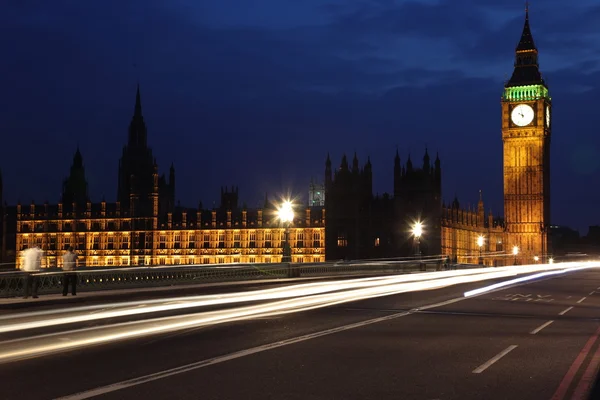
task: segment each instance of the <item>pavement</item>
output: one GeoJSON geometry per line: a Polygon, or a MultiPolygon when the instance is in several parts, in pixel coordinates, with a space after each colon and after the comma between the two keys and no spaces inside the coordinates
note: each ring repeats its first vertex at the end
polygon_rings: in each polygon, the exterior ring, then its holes
{"type": "MultiPolygon", "coordinates": [[[[600,270],[592,269],[536,280],[466,299],[462,293],[505,279],[455,285],[439,289],[390,295],[301,312],[226,323],[127,340],[0,364],[3,399],[242,399],[424,399],[428,400],[473,399],[553,399],[588,399],[600,364],[600,270]]],[[[68,341],[75,337],[74,330],[98,326],[99,322],[89,321],[70,326],[55,340],[68,341]]],[[[13,334],[0,333],[0,350],[26,339],[13,334]]],[[[30,331],[25,336],[42,335],[57,331],[56,326],[30,331]]],[[[117,321],[110,319],[101,323],[109,325],[117,321]]],[[[27,308],[30,313],[46,309],[27,308]]]]}

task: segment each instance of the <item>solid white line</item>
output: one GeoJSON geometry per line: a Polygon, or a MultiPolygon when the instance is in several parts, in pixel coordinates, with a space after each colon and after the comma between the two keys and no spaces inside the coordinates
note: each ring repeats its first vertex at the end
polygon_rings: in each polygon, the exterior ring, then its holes
{"type": "Polygon", "coordinates": [[[519,346],[517,345],[511,345],[501,352],[494,357],[489,360],[485,363],[478,367],[474,370],[471,372],[478,374],[483,372],[488,368],[513,350],[519,346]]]}
{"type": "Polygon", "coordinates": [[[244,350],[212,358],[155,373],[83,392],[59,398],[55,400],[77,400],[86,399],[108,393],[160,379],[194,370],[265,351],[340,332],[381,322],[405,316],[413,313],[409,311],[368,320],[297,337],[244,350]]]}
{"type": "MultiPolygon", "coordinates": [[[[58,398],[55,400],[82,400],[134,386],[186,372],[250,355],[277,348],[344,331],[385,321],[413,314],[423,310],[439,307],[472,298],[478,297],[484,294],[508,289],[508,287],[501,287],[503,288],[492,289],[482,293],[473,294],[468,297],[461,297],[433,304],[423,306],[407,311],[356,323],[297,337],[240,351],[233,353],[185,365],[113,384],[58,398]]],[[[503,352],[490,361],[474,370],[473,373],[480,373],[516,347],[518,345],[512,345],[503,352]]],[[[509,287],[516,286],[521,286],[516,282],[509,287]]]]}
{"type": "MultiPolygon", "coordinates": [[[[465,296],[438,303],[427,305],[407,311],[343,326],[293,338],[240,351],[233,353],[208,359],[163,371],[136,378],[101,387],[71,395],[61,397],[55,400],[81,400],[113,392],[145,383],[209,366],[265,351],[277,348],[344,331],[377,323],[413,314],[419,311],[442,306],[465,300],[465,296]]],[[[479,296],[471,296],[471,298],[479,296]]]]}
{"type": "Polygon", "coordinates": [[[578,302],[577,300],[577,303],[580,303],[584,301],[587,297],[585,297],[581,298],[578,302]]]}
{"type": "Polygon", "coordinates": [[[572,307],[569,307],[566,309],[560,312],[559,315],[563,315],[567,313],[569,311],[575,307],[570,306],[572,307]]]}
{"type": "Polygon", "coordinates": [[[591,295],[592,295],[596,292],[594,291],[593,291],[588,294],[591,295]]]}
{"type": "Polygon", "coordinates": [[[529,333],[533,335],[539,332],[543,329],[548,326],[554,322],[555,321],[551,320],[543,324],[537,328],[529,333]]]}

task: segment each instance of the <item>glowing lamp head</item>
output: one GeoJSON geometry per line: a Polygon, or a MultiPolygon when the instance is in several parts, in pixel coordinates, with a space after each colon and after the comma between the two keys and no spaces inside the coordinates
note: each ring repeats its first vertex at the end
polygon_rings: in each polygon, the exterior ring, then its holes
{"type": "Polygon", "coordinates": [[[538,256],[534,256],[534,261],[537,262],[539,261],[539,257],[538,256]]]}
{"type": "Polygon", "coordinates": [[[549,258],[549,264],[553,264],[554,263],[554,259],[553,258],[549,258]]]}
{"type": "Polygon", "coordinates": [[[512,254],[516,256],[516,254],[517,256],[519,252],[519,248],[518,246],[514,246],[512,250],[512,254]]]}
{"type": "Polygon", "coordinates": [[[482,247],[484,244],[485,239],[484,238],[481,234],[477,239],[477,245],[480,247],[482,247]]]}
{"type": "Polygon", "coordinates": [[[412,233],[414,237],[419,238],[422,236],[423,232],[423,224],[420,222],[416,222],[413,227],[412,229],[412,233]]]}
{"type": "Polygon", "coordinates": [[[292,203],[289,201],[284,201],[278,210],[278,217],[280,221],[285,223],[289,222],[293,222],[294,218],[294,212],[292,203]]]}

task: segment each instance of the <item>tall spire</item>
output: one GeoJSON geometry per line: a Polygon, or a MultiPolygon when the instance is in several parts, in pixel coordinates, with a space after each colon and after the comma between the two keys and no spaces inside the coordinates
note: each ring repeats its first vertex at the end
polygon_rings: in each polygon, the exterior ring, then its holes
{"type": "Polygon", "coordinates": [[[538,58],[538,51],[535,45],[531,31],[529,19],[529,8],[526,4],[524,27],[519,42],[516,47],[515,51],[516,53],[513,74],[505,87],[517,86],[545,84],[539,71],[538,58]]]}
{"type": "Polygon", "coordinates": [[[535,46],[531,32],[529,21],[529,15],[528,2],[526,2],[525,17],[525,21],[521,37],[516,49],[517,52],[522,51],[533,50],[537,50],[535,46]]]}
{"type": "Polygon", "coordinates": [[[134,111],[134,117],[142,117],[142,110],[141,103],[140,88],[139,84],[138,82],[136,96],[136,101],[134,111]]]}
{"type": "Polygon", "coordinates": [[[143,118],[142,111],[140,90],[139,83],[137,86],[135,107],[134,108],[134,114],[131,121],[129,128],[129,146],[142,147],[142,148],[147,146],[147,129],[143,118]]]}

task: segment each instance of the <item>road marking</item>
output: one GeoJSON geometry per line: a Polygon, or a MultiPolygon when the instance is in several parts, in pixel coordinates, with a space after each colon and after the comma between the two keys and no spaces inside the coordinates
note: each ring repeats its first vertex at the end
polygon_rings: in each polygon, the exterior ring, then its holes
{"type": "Polygon", "coordinates": [[[517,345],[511,345],[501,352],[494,357],[489,360],[485,363],[478,367],[474,370],[471,372],[478,374],[484,372],[485,370],[505,356],[513,350],[519,346],[517,345]]]}
{"type": "Polygon", "coordinates": [[[559,315],[563,315],[567,313],[569,311],[575,307],[570,306],[572,307],[569,307],[559,313],[559,315]]]}
{"type": "MultiPolygon", "coordinates": [[[[97,388],[71,395],[61,397],[55,400],[81,400],[90,398],[146,383],[156,380],[217,364],[246,356],[277,348],[344,331],[398,318],[416,313],[420,311],[442,306],[469,299],[466,297],[460,297],[437,303],[423,306],[407,311],[343,326],[301,336],[240,351],[212,358],[170,369],[136,378],[97,388]]],[[[471,296],[476,297],[481,295],[471,296]]]]}
{"type": "Polygon", "coordinates": [[[591,360],[581,379],[576,387],[572,396],[570,400],[584,400],[588,399],[588,392],[597,373],[600,362],[600,347],[598,347],[591,360]]]}
{"type": "Polygon", "coordinates": [[[577,372],[581,366],[591,349],[594,344],[597,340],[600,334],[600,328],[599,328],[586,343],[581,351],[571,366],[561,382],[558,388],[551,399],[552,400],[563,400],[577,372]]]}
{"type": "Polygon", "coordinates": [[[555,321],[551,320],[543,324],[529,333],[533,335],[536,334],[554,322],[555,321]]]}
{"type": "Polygon", "coordinates": [[[594,291],[593,291],[589,293],[590,296],[594,294],[596,292],[594,291]]]}
{"type": "Polygon", "coordinates": [[[578,302],[577,300],[577,303],[580,303],[584,301],[587,297],[585,297],[581,298],[578,302]]]}
{"type": "MultiPolygon", "coordinates": [[[[409,315],[432,308],[439,307],[472,298],[526,284],[535,283],[516,280],[513,280],[500,287],[494,288],[487,288],[479,293],[474,293],[453,299],[434,304],[423,306],[407,311],[335,328],[252,348],[185,365],[178,367],[100,387],[86,391],[58,398],[54,400],[81,400],[90,398],[124,389],[130,387],[172,376],[250,355],[273,349],[348,330],[373,324],[409,315]]],[[[481,372],[497,361],[500,358],[518,346],[513,344],[495,359],[490,360],[481,372]]],[[[538,282],[546,279],[541,279],[536,281],[538,282]]]]}
{"type": "Polygon", "coordinates": [[[297,343],[324,336],[389,320],[413,314],[409,311],[387,316],[368,320],[297,337],[277,342],[259,346],[225,355],[212,358],[170,369],[140,377],[97,388],[83,392],[58,398],[57,400],[80,400],[90,398],[146,383],[156,380],[202,368],[265,351],[297,343]]]}

